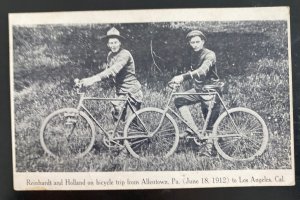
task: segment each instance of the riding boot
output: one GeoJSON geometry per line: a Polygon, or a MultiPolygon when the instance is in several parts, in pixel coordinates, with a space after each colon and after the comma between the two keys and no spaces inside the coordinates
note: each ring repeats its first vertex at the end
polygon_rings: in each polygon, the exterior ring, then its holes
{"type": "Polygon", "coordinates": [[[213,126],[219,116],[221,108],[220,104],[215,104],[213,108],[212,109],[211,115],[208,123],[207,130],[212,130],[213,128],[213,126]]]}
{"type": "MultiPolygon", "coordinates": [[[[208,122],[207,128],[206,130],[212,131],[213,127],[214,124],[219,115],[220,110],[220,106],[219,104],[215,104],[212,110],[209,121],[208,122]]],[[[214,156],[216,155],[216,151],[213,144],[213,140],[211,139],[207,139],[203,150],[201,153],[201,155],[209,157],[214,156]]],[[[205,120],[208,114],[208,108],[201,105],[202,113],[205,120]]]]}
{"type": "Polygon", "coordinates": [[[207,140],[206,143],[203,148],[200,154],[200,156],[213,157],[215,157],[217,154],[215,147],[214,149],[213,141],[211,140],[207,140]]]}
{"type": "Polygon", "coordinates": [[[201,104],[201,108],[204,120],[206,119],[208,112],[208,108],[206,106],[202,105],[201,104]]]}
{"type": "Polygon", "coordinates": [[[112,117],[113,119],[113,123],[117,122],[120,114],[119,112],[120,112],[119,108],[117,106],[113,106],[113,108],[111,110],[112,117]]]}

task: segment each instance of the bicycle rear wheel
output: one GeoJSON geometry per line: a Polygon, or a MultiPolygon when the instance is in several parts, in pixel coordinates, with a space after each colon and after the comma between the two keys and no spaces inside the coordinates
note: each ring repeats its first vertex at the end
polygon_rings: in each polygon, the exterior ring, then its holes
{"type": "Polygon", "coordinates": [[[177,147],[179,140],[179,132],[178,127],[174,119],[168,114],[163,117],[163,110],[156,108],[145,108],[140,110],[135,114],[132,115],[126,124],[124,130],[124,135],[125,139],[124,143],[131,155],[142,160],[150,160],[156,157],[162,157],[166,158],[173,154],[177,147]],[[163,120],[160,126],[160,124],[162,117],[163,120]]]}
{"type": "Polygon", "coordinates": [[[259,156],[263,153],[267,146],[268,140],[268,132],[267,127],[264,121],[257,113],[252,110],[245,108],[238,107],[231,109],[226,112],[222,113],[215,123],[212,135],[214,138],[214,144],[219,154],[224,158],[233,161],[242,160],[252,160],[259,156]]]}
{"type": "Polygon", "coordinates": [[[52,156],[57,157],[64,157],[68,158],[81,157],[89,152],[93,146],[95,139],[95,128],[90,118],[83,112],[81,112],[73,108],[63,108],[52,113],[45,119],[41,127],[40,134],[40,140],[42,147],[46,153],[52,156]]]}

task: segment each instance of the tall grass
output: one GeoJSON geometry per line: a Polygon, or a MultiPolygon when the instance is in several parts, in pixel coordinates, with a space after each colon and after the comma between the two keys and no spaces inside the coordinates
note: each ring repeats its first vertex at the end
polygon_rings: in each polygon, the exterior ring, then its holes
{"type": "MultiPolygon", "coordinates": [[[[64,43],[54,49],[50,47],[51,42],[44,44],[36,42],[34,46],[22,45],[26,40],[14,47],[14,82],[15,130],[16,165],[17,171],[138,171],[193,170],[244,169],[280,169],[291,168],[290,115],[287,46],[286,26],[284,22],[237,22],[222,23],[210,22],[212,23],[184,24],[176,23],[151,26],[154,30],[158,29],[164,35],[172,35],[173,31],[181,35],[192,27],[201,27],[210,34],[211,38],[209,45],[217,53],[220,75],[226,83],[223,93],[223,99],[228,107],[242,106],[255,110],[266,122],[270,136],[267,148],[263,155],[252,161],[246,162],[232,162],[225,160],[218,155],[212,159],[199,156],[199,148],[191,141],[181,140],[177,150],[172,156],[166,159],[157,158],[151,162],[144,162],[127,155],[127,159],[116,159],[117,151],[104,147],[101,134],[96,136],[97,141],[92,151],[81,159],[67,159],[53,158],[45,154],[40,144],[39,137],[39,129],[44,118],[53,111],[65,107],[76,107],[79,97],[72,88],[74,78],[96,73],[97,69],[93,68],[84,68],[80,65],[86,62],[84,52],[80,51],[84,56],[72,57],[66,53],[61,55],[62,50],[67,49],[64,43]],[[281,33],[273,31],[278,29],[281,33]]],[[[159,74],[154,71],[147,71],[152,63],[147,59],[142,62],[141,56],[137,60],[138,64],[137,73],[143,85],[144,99],[143,107],[151,106],[161,108],[165,107],[168,91],[166,84],[181,68],[174,65],[170,68],[172,56],[165,54],[166,67],[162,69],[164,73],[159,74]]],[[[107,130],[111,129],[110,103],[90,101],[86,105],[107,130]]],[[[87,94],[93,96],[108,96],[113,97],[113,91],[109,90],[111,84],[107,82],[95,84],[86,90],[87,94]]],[[[191,110],[199,126],[204,122],[198,105],[194,105],[191,110]]],[[[36,27],[31,29],[19,27],[14,33],[27,32],[31,33],[36,27]]],[[[82,27],[67,27],[68,31],[89,31],[82,27]]],[[[41,41],[43,37],[38,30],[30,37],[38,37],[41,41]]],[[[170,46],[157,49],[157,51],[170,50],[175,46],[170,46]]],[[[14,34],[14,41],[20,41],[21,35],[14,34]]],[[[177,120],[181,131],[185,129],[183,125],[177,120]]],[[[58,45],[57,38],[52,38],[52,43],[58,45]]],[[[63,34],[67,32],[60,27],[63,34]]],[[[134,38],[140,42],[141,38],[134,38]]],[[[58,30],[54,26],[53,31],[58,30]]],[[[92,49],[93,45],[87,46],[92,49]]]]}

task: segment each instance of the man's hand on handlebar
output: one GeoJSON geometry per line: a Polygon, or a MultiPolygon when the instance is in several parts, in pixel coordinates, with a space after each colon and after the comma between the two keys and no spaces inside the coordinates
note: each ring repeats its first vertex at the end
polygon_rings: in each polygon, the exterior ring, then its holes
{"type": "Polygon", "coordinates": [[[175,89],[179,88],[180,85],[183,81],[183,77],[182,75],[178,75],[178,76],[173,77],[169,83],[168,81],[168,86],[173,89],[175,89]]]}
{"type": "Polygon", "coordinates": [[[74,80],[74,84],[75,82],[74,88],[76,89],[80,89],[82,87],[82,83],[79,82],[81,81],[77,78],[75,79],[74,80]]]}
{"type": "Polygon", "coordinates": [[[180,84],[184,81],[182,80],[184,80],[182,75],[178,75],[178,76],[173,77],[171,81],[169,82],[180,84]]]}
{"type": "Polygon", "coordinates": [[[172,90],[176,90],[181,86],[179,85],[181,84],[170,81],[169,83],[168,81],[168,85],[172,90]]]}
{"type": "Polygon", "coordinates": [[[85,87],[89,86],[95,83],[95,79],[94,81],[93,77],[88,77],[90,78],[84,78],[79,81],[80,84],[85,87]]]}

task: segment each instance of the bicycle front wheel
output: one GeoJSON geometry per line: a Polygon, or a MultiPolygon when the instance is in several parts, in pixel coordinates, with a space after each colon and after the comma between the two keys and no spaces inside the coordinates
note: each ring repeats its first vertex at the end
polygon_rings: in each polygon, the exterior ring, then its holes
{"type": "Polygon", "coordinates": [[[164,115],[164,111],[160,109],[156,108],[145,108],[140,110],[135,114],[132,115],[126,124],[124,130],[124,135],[125,139],[124,143],[131,155],[142,160],[150,160],[157,157],[162,157],[166,158],[173,154],[177,147],[179,140],[179,132],[178,127],[174,119],[168,114],[164,115]]]}
{"type": "Polygon", "coordinates": [[[257,113],[252,110],[245,108],[238,107],[238,108],[229,109],[227,112],[222,113],[215,123],[213,131],[214,144],[219,154],[224,158],[233,161],[242,160],[252,160],[259,156],[263,153],[267,146],[268,140],[268,132],[267,127],[264,121],[257,113]]]}
{"type": "Polygon", "coordinates": [[[40,139],[41,145],[45,152],[50,155],[56,157],[74,158],[82,157],[90,151],[93,146],[95,139],[95,128],[90,118],[83,112],[77,110],[73,108],[63,108],[52,113],[47,117],[42,124],[40,132],[40,139]]]}

